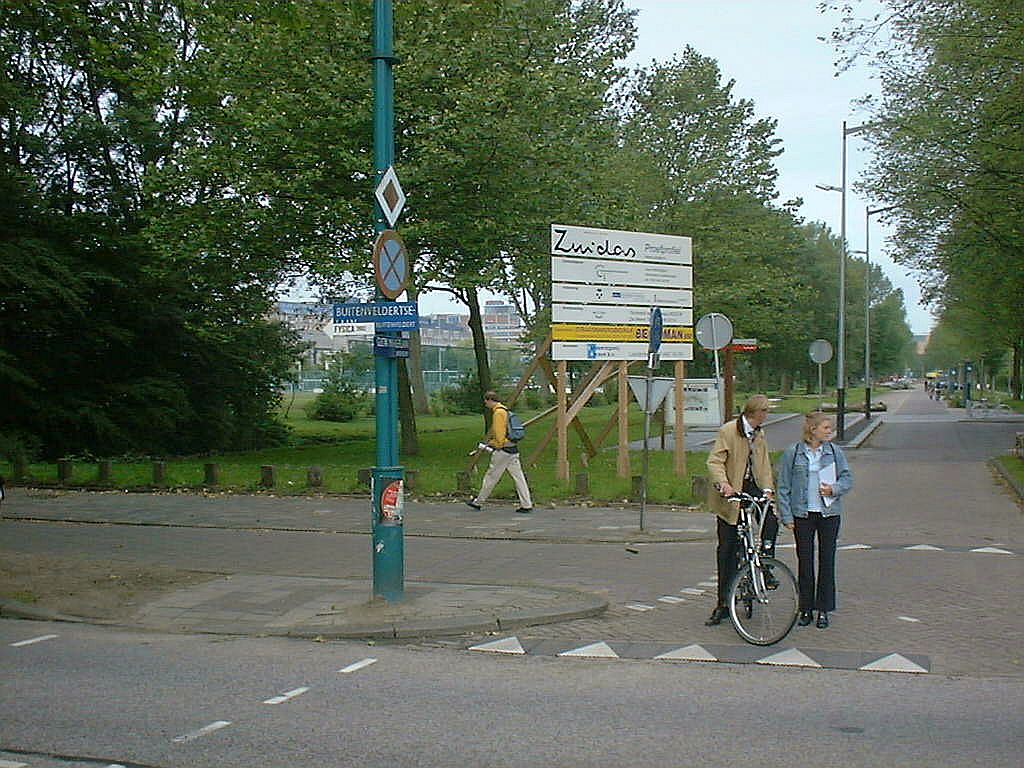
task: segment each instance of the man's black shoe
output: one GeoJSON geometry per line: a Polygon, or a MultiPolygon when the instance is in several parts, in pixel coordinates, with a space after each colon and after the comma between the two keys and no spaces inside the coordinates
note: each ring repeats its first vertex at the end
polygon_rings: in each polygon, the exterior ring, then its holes
{"type": "Polygon", "coordinates": [[[713,611],[709,618],[705,622],[705,626],[714,626],[720,624],[723,620],[729,616],[729,609],[723,606],[718,606],[713,611]]]}
{"type": "Polygon", "coordinates": [[[801,611],[797,622],[799,626],[807,626],[812,623],[813,619],[813,612],[809,610],[805,611],[801,611]]]}
{"type": "Polygon", "coordinates": [[[524,507],[519,507],[521,508],[516,509],[516,512],[520,514],[528,514],[532,513],[533,509],[532,507],[528,508],[524,507]]]}
{"type": "Polygon", "coordinates": [[[816,623],[816,627],[823,629],[829,627],[830,622],[828,613],[824,611],[819,611],[816,623]]]}
{"type": "Polygon", "coordinates": [[[477,511],[481,511],[481,505],[471,500],[465,502],[467,506],[477,511]]]}

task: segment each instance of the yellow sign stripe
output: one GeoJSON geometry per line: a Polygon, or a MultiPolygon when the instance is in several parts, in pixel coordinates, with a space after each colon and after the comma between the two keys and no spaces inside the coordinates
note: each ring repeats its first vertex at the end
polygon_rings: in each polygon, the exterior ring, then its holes
{"type": "MultiPolygon", "coordinates": [[[[649,327],[645,325],[620,325],[557,323],[552,325],[552,337],[554,341],[630,342],[647,342],[649,338],[649,327]]],[[[663,328],[662,339],[664,343],[693,342],[693,331],[692,327],[667,326],[663,328]]]]}

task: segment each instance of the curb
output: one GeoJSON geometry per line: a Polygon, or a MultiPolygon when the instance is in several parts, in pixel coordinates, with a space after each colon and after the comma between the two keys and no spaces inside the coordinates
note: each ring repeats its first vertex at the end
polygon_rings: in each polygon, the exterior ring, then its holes
{"type": "Polygon", "coordinates": [[[872,418],[870,422],[860,430],[860,432],[851,440],[846,442],[844,447],[853,449],[857,449],[880,427],[884,420],[882,417],[877,418],[872,418]]]}
{"type": "Polygon", "coordinates": [[[67,615],[39,606],[15,600],[0,601],[0,618],[9,618],[40,621],[51,621],[77,623],[88,623],[88,619],[67,615]]]}
{"type": "Polygon", "coordinates": [[[993,458],[988,460],[987,464],[997,472],[1007,483],[1016,494],[1018,503],[1024,504],[1024,483],[1022,483],[1007,470],[997,458],[993,458]]]}

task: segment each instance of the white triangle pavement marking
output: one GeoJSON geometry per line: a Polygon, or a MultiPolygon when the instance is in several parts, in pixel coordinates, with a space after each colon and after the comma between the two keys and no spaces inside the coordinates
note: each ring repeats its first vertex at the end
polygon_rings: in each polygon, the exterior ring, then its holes
{"type": "Polygon", "coordinates": [[[603,526],[598,526],[598,530],[620,530],[622,526],[612,525],[601,525],[603,526]]]}
{"type": "Polygon", "coordinates": [[[703,581],[698,583],[698,587],[717,587],[717,581],[703,581]]]}
{"type": "Polygon", "coordinates": [[[944,551],[943,548],[931,545],[925,544],[921,544],[917,545],[904,547],[905,550],[912,551],[944,551]]]}
{"type": "Polygon", "coordinates": [[[839,550],[868,550],[873,548],[869,545],[861,544],[851,544],[838,547],[839,550]]]}
{"type": "Polygon", "coordinates": [[[632,610],[640,612],[644,612],[654,610],[655,606],[648,605],[646,604],[632,603],[625,606],[625,607],[632,610]]]}
{"type": "Polygon", "coordinates": [[[562,656],[589,657],[604,658],[619,658],[618,654],[605,643],[602,641],[568,651],[564,651],[557,655],[562,656]]]}
{"type": "Polygon", "coordinates": [[[718,659],[701,646],[697,644],[691,644],[691,645],[670,651],[655,657],[655,659],[666,660],[682,660],[705,661],[718,661],[718,659]]]}
{"type": "Polygon", "coordinates": [[[27,768],[28,764],[24,763],[4,760],[0,760],[0,768],[27,768]]]}
{"type": "Polygon", "coordinates": [[[658,598],[658,601],[671,604],[677,604],[686,602],[687,601],[683,598],[667,595],[658,598]]]}
{"type": "Polygon", "coordinates": [[[706,590],[702,589],[694,588],[690,587],[686,587],[678,591],[682,594],[695,595],[701,595],[705,594],[706,590]]]}
{"type": "Polygon", "coordinates": [[[1015,554],[1007,550],[995,547],[984,547],[970,550],[971,552],[978,553],[1008,554],[1015,554]]]}
{"type": "Polygon", "coordinates": [[[790,648],[790,649],[776,653],[764,658],[757,660],[757,664],[780,665],[821,668],[821,665],[796,648],[790,648]]]}
{"type": "Polygon", "coordinates": [[[912,617],[906,616],[901,615],[896,618],[902,621],[913,623],[918,623],[922,620],[912,617]]]}
{"type": "Polygon", "coordinates": [[[927,670],[897,653],[892,653],[871,663],[861,666],[859,670],[876,671],[906,672],[913,673],[927,673],[927,670]]]}
{"type": "Polygon", "coordinates": [[[522,655],[525,651],[517,637],[514,636],[472,646],[467,650],[522,655]]]}
{"type": "Polygon", "coordinates": [[[660,532],[665,533],[680,533],[687,532],[686,529],[669,528],[667,529],[660,529],[660,532]]]}

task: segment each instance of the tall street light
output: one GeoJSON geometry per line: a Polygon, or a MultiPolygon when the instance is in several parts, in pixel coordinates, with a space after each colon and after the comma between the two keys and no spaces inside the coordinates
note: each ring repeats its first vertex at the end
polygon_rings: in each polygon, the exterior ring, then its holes
{"type": "Polygon", "coordinates": [[[845,397],[846,381],[845,358],[845,331],[846,271],[846,200],[847,178],[847,137],[866,131],[875,126],[870,124],[848,127],[846,121],[842,122],[841,163],[841,184],[838,188],[827,185],[816,185],[821,189],[828,191],[839,191],[841,195],[841,208],[840,231],[841,246],[839,270],[839,292],[837,342],[837,439],[842,442],[845,438],[845,416],[846,408],[845,397]]]}
{"type": "Polygon", "coordinates": [[[870,217],[874,215],[892,210],[897,207],[896,205],[873,209],[868,206],[865,207],[865,334],[864,361],[865,397],[865,419],[871,419],[871,379],[870,356],[870,304],[871,300],[870,289],[870,271],[871,267],[870,256],[870,217]]]}

